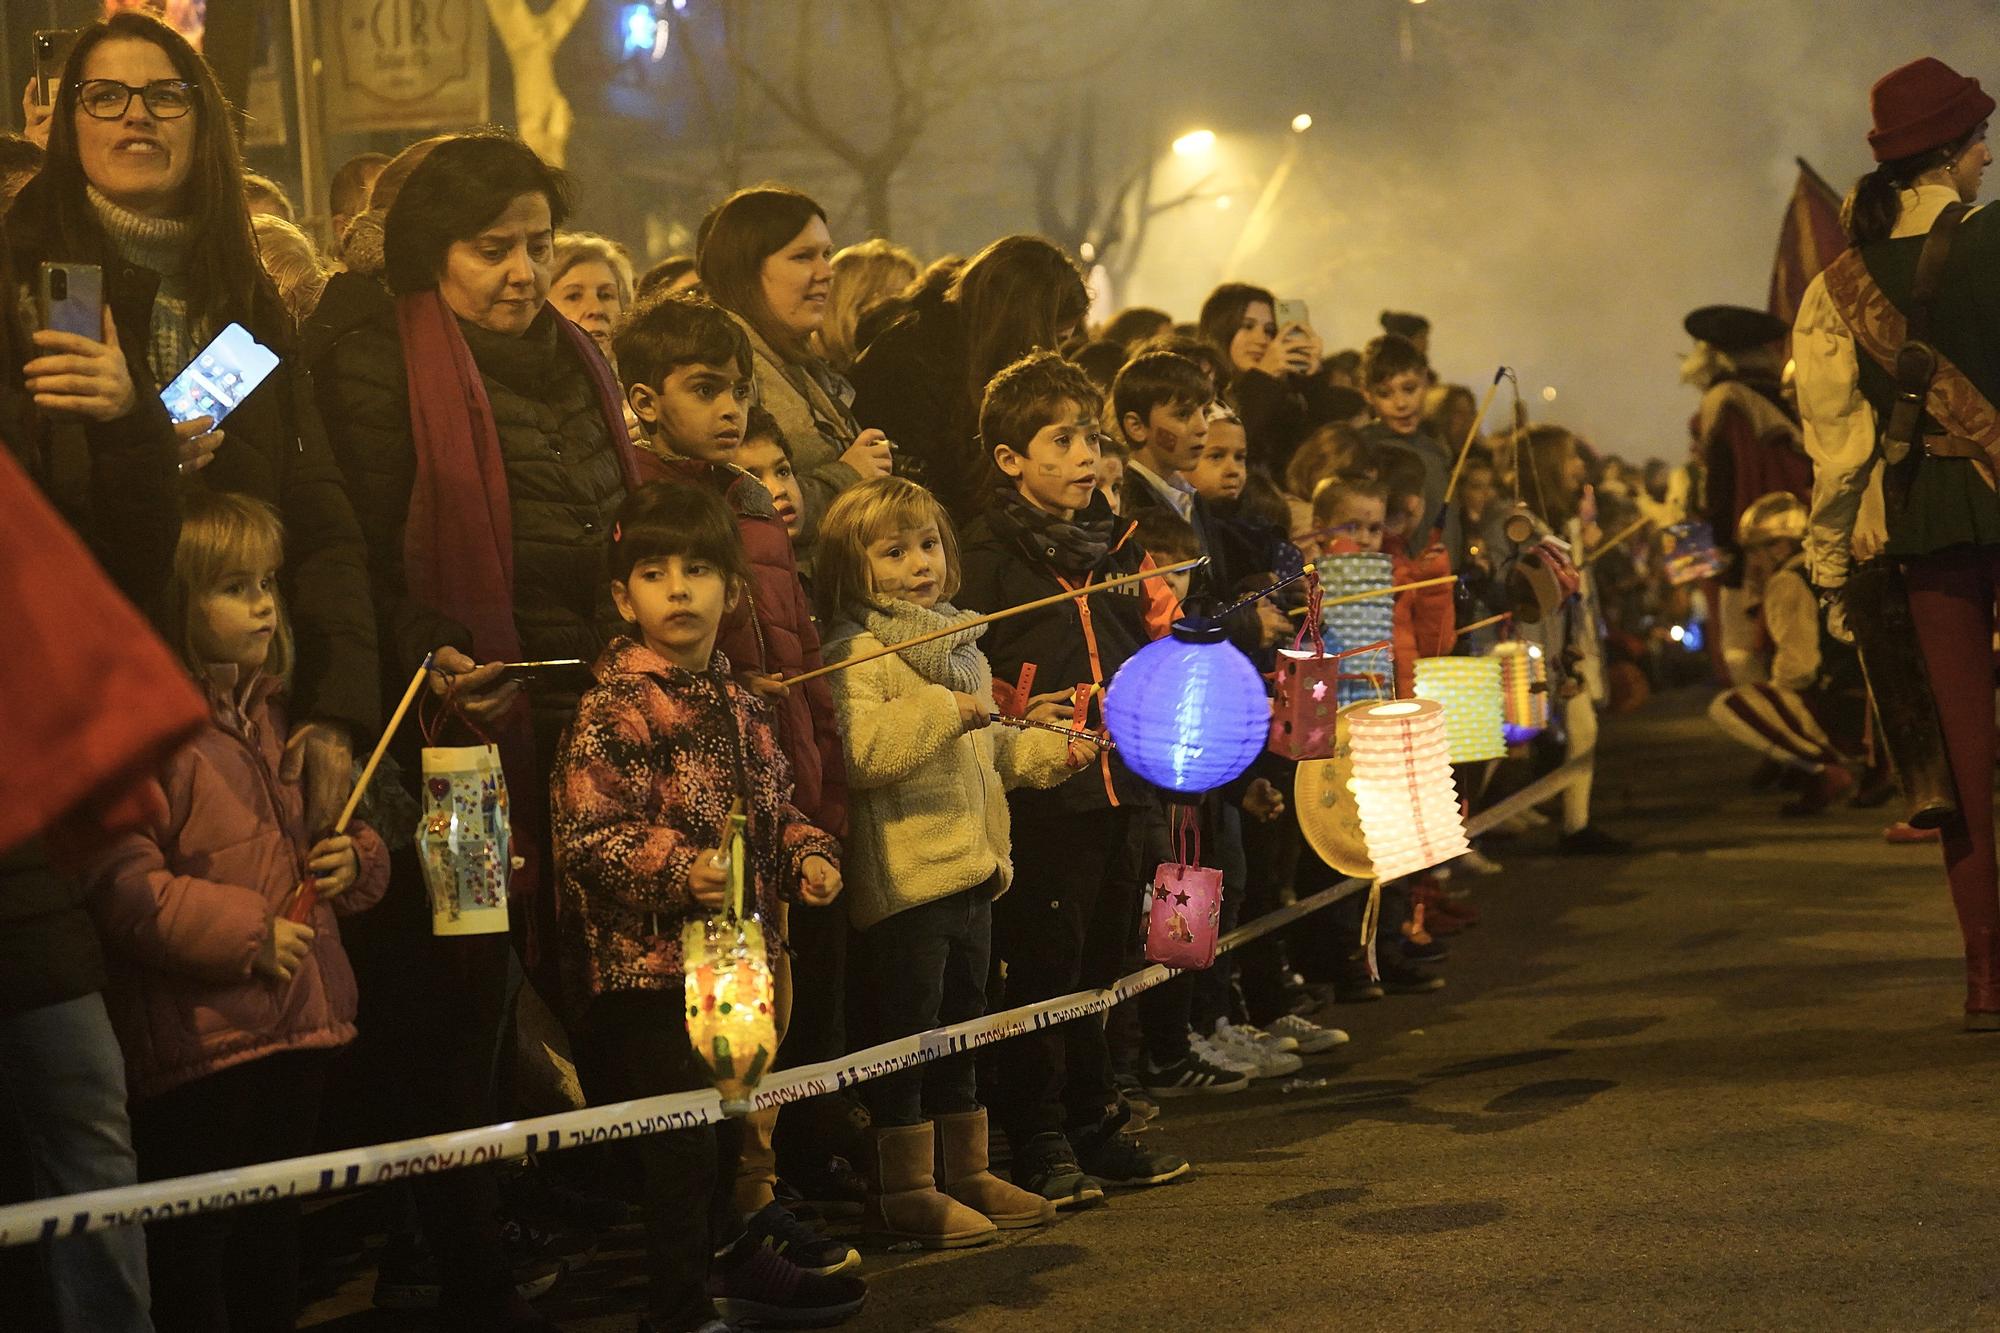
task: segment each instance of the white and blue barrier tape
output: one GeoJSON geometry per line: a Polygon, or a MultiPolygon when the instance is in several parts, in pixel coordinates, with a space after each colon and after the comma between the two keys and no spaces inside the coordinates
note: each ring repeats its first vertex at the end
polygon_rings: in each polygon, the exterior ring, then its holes
{"type": "MultiPolygon", "coordinates": [[[[326,1194],[421,1175],[718,1122],[723,1118],[718,1095],[713,1089],[645,1098],[472,1129],[0,1207],[0,1247],[28,1244],[107,1228],[281,1200],[326,1194]]],[[[1081,991],[921,1033],[769,1077],[754,1095],[757,1108],[770,1108],[850,1086],[938,1058],[1106,1010],[1174,976],[1174,969],[1152,964],[1102,989],[1081,991]]],[[[1218,942],[1219,952],[1237,948],[1368,887],[1367,880],[1346,879],[1235,929],[1218,942]]],[[[1468,821],[1468,834],[1476,835],[1563,790],[1594,758],[1586,753],[1468,821]]]]}

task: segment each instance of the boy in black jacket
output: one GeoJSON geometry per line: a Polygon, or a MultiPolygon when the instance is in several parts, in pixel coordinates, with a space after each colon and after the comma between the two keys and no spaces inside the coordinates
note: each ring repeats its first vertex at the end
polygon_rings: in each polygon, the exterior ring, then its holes
{"type": "MultiPolygon", "coordinates": [[[[986,388],[979,431],[998,468],[981,511],[962,536],[962,607],[988,612],[1065,590],[1083,594],[1073,601],[994,623],[983,642],[1004,707],[1043,719],[1098,726],[1102,688],[1146,639],[1143,583],[1093,594],[1086,585],[1138,571],[1144,556],[1128,521],[1117,518],[1097,490],[1099,393],[1078,368],[1052,353],[1036,353],[1006,369],[986,388]]],[[[1129,846],[1134,811],[1154,812],[1158,798],[1107,749],[1097,762],[1051,790],[1009,792],[1016,874],[1014,888],[993,907],[993,953],[1005,970],[1005,994],[992,996],[992,1008],[1019,1006],[1113,980],[1122,970],[1149,864],[1139,865],[1129,846]]],[[[1128,1114],[1116,1094],[1102,1023],[1091,1016],[1014,1038],[995,1047],[991,1110],[1010,1138],[1014,1183],[1070,1208],[1102,1199],[1101,1184],[1161,1184],[1188,1171],[1185,1158],[1144,1151],[1124,1129],[1128,1114]]]]}

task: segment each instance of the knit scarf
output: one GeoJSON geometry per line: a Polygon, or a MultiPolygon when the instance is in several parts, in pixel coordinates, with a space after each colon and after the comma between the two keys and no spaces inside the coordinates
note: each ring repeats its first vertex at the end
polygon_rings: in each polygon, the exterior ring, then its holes
{"type": "Polygon", "coordinates": [[[1047,563],[1066,574],[1083,575],[1096,570],[1109,551],[1119,521],[1106,505],[1094,504],[1067,521],[1033,506],[1011,485],[996,486],[986,516],[995,533],[1013,541],[1034,561],[1047,563]]]}
{"type": "MultiPolygon", "coordinates": [[[[927,680],[957,692],[978,695],[990,686],[990,673],[976,644],[987,628],[984,624],[963,628],[934,640],[900,649],[898,655],[927,680]]],[[[963,611],[942,600],[931,609],[898,599],[868,609],[863,618],[864,627],[885,645],[893,645],[943,628],[977,619],[974,613],[963,611]]]]}
{"type": "Polygon", "coordinates": [[[149,217],[118,206],[92,186],[86,185],[87,199],[113,247],[124,261],[158,274],[160,282],[151,313],[147,359],[157,384],[165,385],[193,360],[210,330],[192,327],[186,280],[187,259],[194,241],[194,225],[186,220],[149,217]]]}
{"type": "MultiPolygon", "coordinates": [[[[521,652],[513,605],[514,571],[511,504],[496,424],[480,371],[454,315],[439,291],[406,294],[396,301],[397,324],[406,367],[415,474],[404,533],[405,576],[410,597],[463,625],[472,634],[474,658],[481,662],[517,660],[521,652]]],[[[512,894],[531,901],[538,892],[546,810],[528,714],[518,708],[504,721],[496,737],[511,792],[515,845],[525,864],[513,877],[512,894]]],[[[618,454],[627,490],[637,488],[637,471],[618,395],[607,368],[586,334],[560,317],[556,325],[593,379],[605,428],[618,454]]],[[[528,952],[539,952],[531,930],[528,952]]]]}

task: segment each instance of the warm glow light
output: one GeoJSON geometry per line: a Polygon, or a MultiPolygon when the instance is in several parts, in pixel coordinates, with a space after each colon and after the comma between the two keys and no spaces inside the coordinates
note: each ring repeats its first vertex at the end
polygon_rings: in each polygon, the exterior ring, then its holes
{"type": "Polygon", "coordinates": [[[1556,400],[1558,396],[1558,390],[1553,386],[1545,386],[1541,391],[1541,397],[1546,402],[1552,402],[1556,400]]]}
{"type": "Polygon", "coordinates": [[[1082,260],[1087,263],[1092,262],[1096,259],[1096,247],[1091,243],[1087,241],[1080,244],[1079,253],[1082,260]]]}
{"type": "Polygon", "coordinates": [[[1352,705],[1341,714],[1351,741],[1352,775],[1349,780],[1375,875],[1384,881],[1402,877],[1463,855],[1468,847],[1451,769],[1445,708],[1435,700],[1352,705]]]}
{"type": "Polygon", "coordinates": [[[1301,133],[1311,128],[1313,124],[1313,117],[1307,113],[1300,113],[1293,118],[1290,124],[1293,132],[1301,133]]]}
{"type": "Polygon", "coordinates": [[[1228,210],[1232,205],[1232,197],[1226,194],[1217,197],[1216,202],[1216,207],[1220,210],[1228,210]]]}
{"type": "Polygon", "coordinates": [[[1203,156],[1212,151],[1217,137],[1212,130],[1200,129],[1183,134],[1172,142],[1172,150],[1177,155],[1185,157],[1203,156]]]}

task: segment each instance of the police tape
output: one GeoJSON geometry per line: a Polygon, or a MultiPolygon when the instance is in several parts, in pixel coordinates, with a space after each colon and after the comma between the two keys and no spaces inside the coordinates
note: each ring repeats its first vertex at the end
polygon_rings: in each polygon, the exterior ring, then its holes
{"type": "MultiPolygon", "coordinates": [[[[716,1091],[705,1090],[644,1098],[476,1128],[0,1207],[0,1249],[123,1226],[325,1194],[472,1166],[713,1124],[724,1118],[716,1091]]],[[[924,1032],[768,1077],[753,1097],[761,1110],[849,1087],[934,1060],[1084,1017],[1094,1016],[1173,977],[1175,970],[1155,964],[1123,977],[1106,988],[1081,991],[924,1032]]],[[[1346,879],[1233,930],[1218,942],[1218,952],[1235,949],[1368,887],[1368,880],[1346,879]]],[[[1476,835],[1565,789],[1594,758],[1586,753],[1468,821],[1468,834],[1476,835]]]]}

